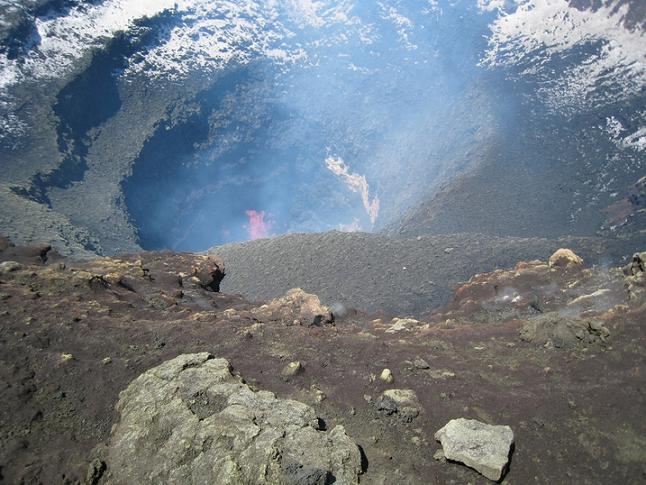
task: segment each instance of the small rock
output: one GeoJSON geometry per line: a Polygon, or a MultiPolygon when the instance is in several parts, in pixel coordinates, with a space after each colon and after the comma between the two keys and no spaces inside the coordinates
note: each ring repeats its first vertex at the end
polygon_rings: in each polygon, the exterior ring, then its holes
{"type": "Polygon", "coordinates": [[[395,318],[391,320],[391,325],[384,331],[387,333],[395,333],[403,331],[409,331],[414,328],[422,326],[422,322],[412,318],[395,318]]]}
{"type": "Polygon", "coordinates": [[[251,310],[254,317],[263,322],[276,321],[280,321],[287,324],[292,323],[295,325],[316,326],[334,323],[334,316],[327,307],[321,304],[320,300],[316,295],[310,294],[299,288],[295,288],[288,291],[284,296],[272,300],[261,306],[251,310]]]}
{"type": "Polygon", "coordinates": [[[302,364],[298,360],[290,363],[281,371],[281,375],[288,377],[296,376],[304,371],[302,364]]]}
{"type": "Polygon", "coordinates": [[[397,404],[391,398],[386,396],[382,396],[376,403],[377,408],[379,411],[383,411],[388,415],[395,414],[398,410],[397,404]]]}
{"type": "Polygon", "coordinates": [[[385,412],[389,415],[397,413],[406,421],[410,421],[419,415],[421,408],[418,398],[414,391],[409,389],[389,389],[384,392],[376,402],[377,409],[385,412]]]}
{"type": "Polygon", "coordinates": [[[23,267],[21,264],[15,261],[6,261],[1,263],[0,264],[0,274],[8,273],[17,271],[22,269],[23,267]]]}
{"type": "Polygon", "coordinates": [[[510,456],[514,442],[514,434],[509,426],[498,426],[490,425],[474,420],[460,418],[452,420],[435,433],[435,439],[441,442],[444,456],[449,460],[458,461],[474,469],[491,480],[497,481],[501,479],[507,471],[510,456]]]}
{"type": "Polygon", "coordinates": [[[214,255],[209,255],[202,258],[192,269],[193,276],[197,278],[201,286],[206,289],[215,292],[220,292],[220,284],[225,276],[225,269],[223,261],[214,255]]]}
{"type": "Polygon", "coordinates": [[[432,369],[434,370],[429,370],[428,373],[432,379],[441,380],[449,379],[455,377],[455,373],[451,371],[443,369],[432,369]]]}
{"type": "Polygon", "coordinates": [[[111,363],[112,363],[112,361],[111,357],[104,357],[106,358],[102,359],[102,363],[103,365],[107,365],[111,363]]]}
{"type": "Polygon", "coordinates": [[[393,383],[394,381],[394,377],[391,371],[390,370],[386,368],[381,373],[379,377],[381,380],[387,383],[393,383]]]}
{"type": "Polygon", "coordinates": [[[592,320],[588,322],[588,323],[590,331],[591,331],[604,338],[606,338],[610,336],[610,332],[609,331],[600,321],[596,320],[592,320]]]}
{"type": "Polygon", "coordinates": [[[315,385],[313,385],[309,388],[314,395],[315,400],[319,403],[323,401],[327,398],[326,394],[319,388],[315,385]]]}
{"type": "Polygon", "coordinates": [[[430,365],[423,359],[419,357],[416,357],[412,362],[413,366],[418,369],[423,370],[429,369],[430,365]]]}
{"type": "Polygon", "coordinates": [[[68,362],[76,359],[75,358],[71,353],[62,353],[61,356],[61,360],[64,362],[68,362]]]}
{"type": "Polygon", "coordinates": [[[550,268],[556,267],[560,267],[565,268],[573,266],[583,266],[583,259],[577,255],[569,249],[560,248],[554,253],[549,257],[548,264],[550,268]]]}

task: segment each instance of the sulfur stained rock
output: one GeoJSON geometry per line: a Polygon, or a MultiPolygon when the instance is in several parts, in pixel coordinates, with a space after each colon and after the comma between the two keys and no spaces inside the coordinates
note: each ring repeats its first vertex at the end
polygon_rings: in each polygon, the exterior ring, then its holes
{"type": "Polygon", "coordinates": [[[574,253],[572,250],[568,249],[561,248],[551,255],[548,261],[549,268],[558,267],[565,268],[575,266],[583,266],[583,259],[574,253]]]}
{"type": "Polygon", "coordinates": [[[310,294],[299,288],[295,288],[288,291],[284,296],[274,299],[263,305],[252,310],[253,316],[262,321],[277,321],[307,325],[317,325],[334,322],[334,317],[328,308],[322,304],[316,295],[310,294]]]}
{"type": "Polygon", "coordinates": [[[112,430],[107,456],[108,476],[105,483],[118,484],[197,483],[240,484],[329,483],[356,484],[361,468],[360,450],[340,425],[328,432],[320,431],[316,414],[312,408],[298,401],[279,399],[269,391],[254,391],[231,374],[228,360],[214,358],[206,352],[179,356],[143,373],[122,392],[116,408],[120,418],[112,430]]]}
{"type": "Polygon", "coordinates": [[[389,327],[384,331],[387,333],[395,333],[403,331],[410,331],[415,328],[419,327],[423,325],[423,323],[415,319],[411,318],[393,318],[389,327]]]}

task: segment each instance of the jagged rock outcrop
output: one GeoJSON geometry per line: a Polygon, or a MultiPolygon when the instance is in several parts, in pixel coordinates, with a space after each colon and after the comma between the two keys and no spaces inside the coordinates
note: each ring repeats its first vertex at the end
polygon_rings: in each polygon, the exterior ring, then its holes
{"type": "Polygon", "coordinates": [[[203,287],[212,291],[219,292],[220,290],[220,284],[226,275],[224,262],[221,259],[214,255],[205,255],[200,258],[192,269],[193,276],[195,276],[203,287]]]}
{"type": "Polygon", "coordinates": [[[514,437],[512,429],[508,426],[490,425],[474,420],[460,418],[452,420],[434,434],[436,439],[441,442],[443,454],[447,459],[460,462],[476,470],[487,478],[496,481],[500,480],[507,471],[510,455],[513,449],[514,437]]]}
{"type": "Polygon", "coordinates": [[[631,300],[637,300],[646,296],[646,251],[634,254],[631,262],[622,269],[625,276],[625,283],[631,300]]]}
{"type": "Polygon", "coordinates": [[[122,392],[116,407],[120,417],[111,434],[107,459],[108,472],[107,483],[116,484],[198,483],[239,484],[355,484],[361,469],[360,450],[340,425],[328,432],[320,431],[317,416],[312,408],[300,402],[278,398],[271,392],[253,390],[232,374],[228,360],[213,358],[208,352],[180,356],[143,373],[122,392]]]}
{"type": "Polygon", "coordinates": [[[606,342],[610,335],[609,331],[600,321],[592,319],[585,319],[563,316],[554,311],[546,314],[530,318],[520,331],[520,338],[525,341],[557,348],[571,347],[581,344],[596,344],[606,342]]]}
{"type": "MultiPolygon", "coordinates": [[[[432,323],[441,323],[449,326],[461,323],[500,323],[516,319],[525,320],[558,312],[563,316],[562,321],[575,333],[579,331],[588,332],[586,323],[577,322],[577,318],[590,319],[602,318],[605,313],[626,302],[626,287],[633,303],[640,304],[640,287],[646,287],[646,276],[642,277],[642,258],[636,253],[633,262],[624,268],[624,275],[620,270],[599,265],[588,268],[583,266],[582,259],[569,250],[560,249],[551,256],[548,263],[539,260],[518,263],[511,269],[500,269],[487,273],[477,274],[456,287],[453,300],[449,305],[432,313],[427,320],[432,323]]],[[[550,318],[557,322],[558,318],[553,315],[546,320],[537,319],[540,328],[550,333],[552,325],[550,318]]]]}

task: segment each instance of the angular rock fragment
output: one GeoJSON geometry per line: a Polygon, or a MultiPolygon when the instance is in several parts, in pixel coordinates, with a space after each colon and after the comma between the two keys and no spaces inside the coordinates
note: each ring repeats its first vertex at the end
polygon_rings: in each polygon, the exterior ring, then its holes
{"type": "Polygon", "coordinates": [[[413,329],[421,326],[422,322],[412,318],[393,318],[391,324],[385,331],[387,333],[395,333],[403,331],[410,331],[413,329]]]}
{"type": "Polygon", "coordinates": [[[228,360],[214,358],[207,353],[180,355],[142,374],[123,391],[116,406],[120,418],[113,428],[108,448],[106,484],[201,483],[236,484],[321,483],[356,484],[361,470],[361,459],[358,447],[346,434],[343,426],[337,426],[329,432],[320,431],[316,414],[311,407],[293,400],[277,399],[272,392],[254,391],[231,374],[228,360]]]}
{"type": "Polygon", "coordinates": [[[387,383],[393,383],[394,381],[394,377],[390,369],[384,368],[386,369],[383,369],[379,377],[380,379],[381,380],[387,383]]]}
{"type": "Polygon", "coordinates": [[[220,292],[220,284],[225,276],[225,267],[223,261],[219,258],[213,255],[203,256],[203,260],[201,261],[192,268],[192,273],[199,280],[201,285],[205,288],[215,292],[220,292]]]}
{"type": "Polygon", "coordinates": [[[254,317],[262,321],[277,321],[301,324],[306,325],[319,325],[334,322],[334,316],[326,306],[322,305],[319,299],[316,295],[310,294],[299,288],[295,288],[288,291],[284,296],[274,299],[263,305],[252,310],[254,317]]]}
{"type": "Polygon", "coordinates": [[[290,362],[287,366],[285,366],[281,372],[282,376],[291,377],[300,374],[304,371],[303,365],[299,361],[290,362]]]}
{"type": "Polygon", "coordinates": [[[444,455],[447,459],[462,463],[474,469],[489,479],[496,481],[500,480],[507,471],[510,455],[513,450],[514,436],[513,432],[509,426],[490,425],[474,420],[459,418],[450,421],[442,428],[435,433],[435,439],[441,443],[444,455]]]}
{"type": "Polygon", "coordinates": [[[419,415],[421,408],[417,395],[413,390],[407,389],[390,389],[383,392],[376,402],[377,409],[385,412],[389,415],[396,413],[406,421],[410,421],[419,415]]]}

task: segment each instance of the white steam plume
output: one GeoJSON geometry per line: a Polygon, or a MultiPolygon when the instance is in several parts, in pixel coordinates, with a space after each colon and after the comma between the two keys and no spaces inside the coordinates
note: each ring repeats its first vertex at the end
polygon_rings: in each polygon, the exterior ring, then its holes
{"type": "Polygon", "coordinates": [[[341,157],[329,156],[325,160],[326,167],[333,173],[342,179],[346,186],[353,192],[360,194],[363,204],[372,224],[376,222],[378,216],[380,204],[379,198],[375,195],[371,201],[369,191],[369,186],[365,176],[350,172],[349,168],[341,157]]]}

